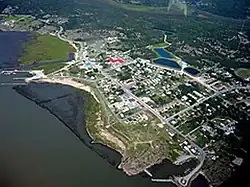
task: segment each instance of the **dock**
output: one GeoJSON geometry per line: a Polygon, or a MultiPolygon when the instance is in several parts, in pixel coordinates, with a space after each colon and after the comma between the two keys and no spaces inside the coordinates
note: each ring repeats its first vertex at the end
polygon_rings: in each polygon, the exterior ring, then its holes
{"type": "Polygon", "coordinates": [[[153,177],[153,175],[146,169],[144,169],[144,172],[151,177],[153,177]]]}

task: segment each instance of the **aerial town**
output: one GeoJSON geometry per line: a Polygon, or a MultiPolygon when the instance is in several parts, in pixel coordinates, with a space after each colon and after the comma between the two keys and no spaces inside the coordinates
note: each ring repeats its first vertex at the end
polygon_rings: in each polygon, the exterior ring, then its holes
{"type": "MultiPolygon", "coordinates": [[[[160,47],[152,44],[145,47],[151,54],[152,58],[135,57],[130,50],[122,51],[121,42],[126,36],[125,32],[114,30],[99,30],[92,34],[88,32],[83,32],[79,29],[75,30],[65,30],[62,26],[68,19],[49,14],[41,18],[23,15],[0,21],[0,29],[15,31],[35,31],[41,34],[49,34],[57,37],[71,44],[76,50],[74,58],[65,63],[64,67],[48,74],[44,74],[39,71],[34,71],[34,76],[26,81],[42,79],[61,80],[71,80],[89,86],[93,94],[101,105],[104,116],[104,125],[97,125],[89,130],[94,136],[120,152],[123,156],[120,166],[128,175],[135,175],[144,171],[155,181],[169,181],[184,187],[201,172],[216,185],[220,183],[217,179],[218,171],[223,179],[228,177],[235,167],[240,165],[244,159],[227,152],[231,148],[226,139],[233,136],[237,138],[237,124],[243,119],[250,119],[250,87],[248,83],[249,77],[239,78],[228,69],[207,59],[201,60],[197,67],[186,62],[185,55],[196,56],[210,54],[211,50],[217,50],[222,55],[227,55],[230,49],[222,48],[220,43],[212,45],[210,41],[205,41],[211,48],[195,48],[181,42],[172,43],[171,36],[166,33],[160,47]],[[168,159],[177,165],[184,162],[195,161],[195,166],[187,170],[183,174],[159,179],[149,167],[164,159],[168,159]]],[[[249,42],[243,33],[239,33],[238,37],[242,43],[248,44],[249,42]]],[[[244,57],[235,59],[244,62],[249,60],[244,57]]],[[[196,38],[201,41],[205,38],[196,38]]],[[[2,17],[7,16],[2,13],[2,17]]]]}

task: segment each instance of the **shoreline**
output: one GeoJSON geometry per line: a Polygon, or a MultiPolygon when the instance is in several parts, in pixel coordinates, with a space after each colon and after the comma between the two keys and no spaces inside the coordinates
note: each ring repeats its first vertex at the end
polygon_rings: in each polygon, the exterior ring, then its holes
{"type": "MultiPolygon", "coordinates": [[[[125,157],[124,152],[126,151],[124,146],[123,143],[119,143],[120,140],[110,133],[104,130],[99,133],[102,134],[104,139],[107,139],[108,143],[109,142],[115,143],[114,142],[108,138],[115,137],[116,146],[120,147],[120,149],[117,149],[111,146],[107,143],[106,143],[102,140],[103,141],[98,140],[90,133],[88,128],[86,126],[85,128],[88,135],[91,139],[90,143],[93,145],[101,144],[102,145],[114,151],[119,153],[121,157],[120,162],[117,164],[116,168],[122,171],[128,175],[129,176],[131,176],[126,170],[121,167],[122,159],[125,157]],[[117,143],[118,141],[118,144],[116,144],[117,143]]],[[[27,82],[39,83],[43,83],[60,84],[73,87],[87,92],[91,94],[96,101],[100,104],[100,102],[91,87],[78,82],[73,80],[73,78],[64,78],[60,79],[58,78],[54,79],[48,78],[42,78],[44,79],[34,80],[29,81],[27,82]]],[[[99,123],[103,123],[103,121],[101,119],[97,122],[99,123]]],[[[79,138],[81,139],[80,135],[79,138]]]]}
{"type": "MultiPolygon", "coordinates": [[[[126,159],[126,148],[124,144],[116,137],[111,133],[105,130],[100,130],[101,140],[94,138],[94,136],[90,133],[88,128],[85,125],[85,129],[88,135],[91,139],[90,144],[95,145],[99,144],[108,148],[118,153],[121,157],[119,162],[115,167],[119,170],[123,171],[127,176],[134,176],[141,175],[141,174],[146,171],[143,170],[148,169],[154,166],[163,164],[164,166],[163,162],[164,160],[168,160],[167,156],[163,158],[154,163],[149,164],[148,166],[144,168],[139,172],[130,171],[128,168],[124,167],[125,166],[123,162],[124,159],[126,159]],[[117,147],[112,146],[114,143],[117,147]],[[107,139],[107,142],[103,141],[107,139]],[[109,141],[111,145],[108,143],[109,141]]],[[[29,81],[32,82],[39,83],[60,84],[64,85],[71,86],[78,89],[83,90],[91,94],[96,101],[100,104],[99,100],[92,89],[91,90],[91,86],[84,85],[84,83],[80,83],[76,81],[71,78],[57,78],[53,79],[49,78],[44,78],[42,79],[29,81]]],[[[103,123],[103,122],[100,118],[97,123],[103,123]]],[[[105,155],[103,158],[106,160],[105,155]]],[[[172,163],[170,163],[174,165],[176,164],[172,163]]]]}
{"type": "MultiPolygon", "coordinates": [[[[59,115],[49,107],[41,105],[40,101],[36,98],[26,94],[25,91],[22,90],[21,86],[17,86],[13,88],[17,93],[29,100],[30,100],[40,107],[46,110],[61,122],[85,145],[90,149],[100,156],[102,158],[108,162],[108,163],[117,168],[120,165],[121,161],[123,155],[120,152],[101,142],[95,142],[93,137],[91,135],[86,127],[86,123],[80,125],[83,125],[83,130],[85,130],[80,132],[76,129],[72,128],[72,126],[65,121],[62,116],[59,115]]],[[[52,82],[48,82],[36,81],[32,80],[34,81],[30,81],[30,83],[40,84],[45,83],[54,85],[52,82]]],[[[70,86],[65,84],[64,84],[66,86],[70,86]]],[[[54,83],[55,86],[57,84],[55,83],[54,83]]]]}
{"type": "MultiPolygon", "coordinates": [[[[45,83],[60,84],[64,85],[71,86],[78,89],[83,90],[91,94],[98,103],[100,104],[100,102],[96,95],[95,95],[94,91],[92,91],[91,87],[78,82],[73,80],[73,78],[64,78],[60,79],[58,78],[54,79],[48,78],[42,78],[44,79],[34,80],[33,80],[29,82],[41,83],[45,83]]],[[[119,164],[118,164],[117,168],[121,170],[130,176],[128,172],[121,167],[122,159],[123,158],[125,157],[124,152],[126,150],[122,142],[122,146],[120,143],[116,144],[121,149],[116,149],[109,145],[109,144],[102,141],[95,140],[95,139],[91,133],[90,133],[88,128],[86,128],[86,130],[91,139],[92,139],[90,143],[93,144],[101,144],[119,153],[121,156],[122,157],[119,164]]],[[[99,133],[103,135],[103,138],[106,138],[108,142],[109,141],[115,143],[111,140],[107,138],[114,137],[114,135],[110,134],[111,133],[105,131],[102,131],[99,133]],[[107,136],[104,136],[104,134],[107,135],[107,136]],[[106,134],[108,133],[108,135],[106,134]]],[[[115,142],[120,141],[120,140],[115,137],[115,142]]],[[[102,119],[98,121],[101,123],[103,123],[102,119]]]]}
{"type": "MultiPolygon", "coordinates": [[[[123,163],[122,162],[126,157],[126,148],[124,144],[119,139],[109,132],[104,129],[105,130],[100,130],[101,140],[97,140],[89,131],[89,130],[86,125],[85,129],[91,139],[90,143],[93,145],[98,144],[100,144],[110,149],[119,153],[121,157],[120,161],[116,167],[118,169],[122,171],[128,176],[134,176],[139,175],[144,172],[135,173],[130,171],[125,167],[123,167],[123,163]],[[118,148],[116,148],[110,145],[109,144],[108,142],[114,143],[118,148]],[[104,140],[105,138],[107,141],[106,143],[104,140]]],[[[73,80],[73,78],[61,78],[63,79],[57,78],[53,79],[49,78],[42,78],[44,79],[34,80],[33,80],[29,82],[42,83],[60,84],[64,85],[71,86],[78,89],[83,90],[91,94],[96,101],[100,104],[100,102],[91,87],[78,82],[73,80]]],[[[155,164],[159,164],[163,161],[162,160],[158,162],[150,164],[150,165],[146,167],[149,168],[155,165],[155,164]]],[[[104,122],[100,119],[97,123],[102,123],[104,122]]]]}
{"type": "Polygon", "coordinates": [[[61,78],[63,79],[56,78],[50,79],[52,78],[42,78],[44,79],[34,80],[33,80],[29,82],[45,83],[59,84],[71,86],[78,89],[83,90],[91,94],[98,103],[100,103],[99,99],[97,97],[94,92],[95,91],[92,91],[91,87],[80,83],[73,80],[73,78],[61,78]]]}

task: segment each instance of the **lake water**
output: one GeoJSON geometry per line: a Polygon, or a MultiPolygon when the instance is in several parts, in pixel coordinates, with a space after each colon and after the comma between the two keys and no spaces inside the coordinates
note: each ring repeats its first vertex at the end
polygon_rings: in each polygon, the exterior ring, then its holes
{"type": "Polygon", "coordinates": [[[184,71],[185,71],[190,74],[196,76],[194,75],[198,75],[200,72],[200,71],[194,68],[190,67],[186,67],[185,69],[184,67],[184,71]]]}
{"type": "Polygon", "coordinates": [[[167,51],[163,48],[156,48],[152,49],[157,53],[158,53],[158,55],[164,58],[174,58],[174,57],[171,53],[167,51]]]}
{"type": "Polygon", "coordinates": [[[158,65],[164,66],[168,68],[172,68],[176,69],[181,70],[181,67],[176,61],[163,58],[160,58],[153,60],[154,63],[158,65]]]}

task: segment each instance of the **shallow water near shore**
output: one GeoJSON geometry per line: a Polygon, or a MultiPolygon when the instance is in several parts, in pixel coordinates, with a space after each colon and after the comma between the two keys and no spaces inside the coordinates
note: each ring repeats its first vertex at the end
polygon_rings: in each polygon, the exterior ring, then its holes
{"type": "Polygon", "coordinates": [[[20,56],[22,52],[22,44],[30,39],[31,39],[31,34],[27,32],[16,32],[0,31],[0,69],[13,67],[18,66],[18,59],[20,56]]]}

